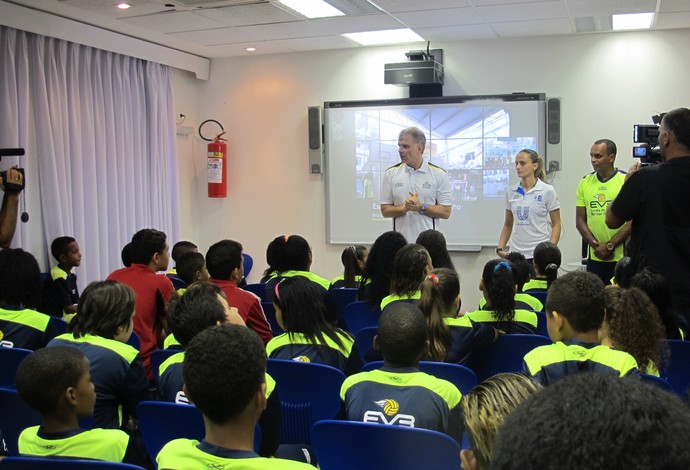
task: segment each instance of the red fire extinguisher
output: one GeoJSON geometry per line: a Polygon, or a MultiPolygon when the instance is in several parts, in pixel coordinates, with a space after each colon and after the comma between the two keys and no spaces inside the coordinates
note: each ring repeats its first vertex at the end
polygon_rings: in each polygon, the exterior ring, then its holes
{"type": "Polygon", "coordinates": [[[208,197],[215,198],[223,198],[227,197],[227,146],[222,136],[226,132],[222,132],[215,137],[213,141],[208,144],[207,149],[207,168],[208,190],[208,197]]]}
{"type": "Polygon", "coordinates": [[[223,198],[227,197],[227,147],[225,143],[226,139],[221,138],[225,133],[222,125],[217,120],[209,119],[202,122],[199,127],[199,136],[204,140],[208,141],[207,150],[207,167],[208,197],[213,198],[223,198]],[[205,137],[202,132],[202,127],[208,123],[216,123],[221,132],[212,139],[205,137]]]}

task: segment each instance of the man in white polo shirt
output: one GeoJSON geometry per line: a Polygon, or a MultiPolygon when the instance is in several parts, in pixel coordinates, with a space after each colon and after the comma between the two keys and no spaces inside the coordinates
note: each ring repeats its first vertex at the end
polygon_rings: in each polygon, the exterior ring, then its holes
{"type": "Polygon", "coordinates": [[[449,219],[452,207],[451,185],[447,172],[443,169],[423,160],[423,156],[426,140],[424,133],[414,126],[400,131],[398,144],[401,163],[387,169],[383,178],[381,194],[381,212],[384,217],[393,218],[393,227],[395,231],[402,233],[408,242],[414,243],[421,232],[428,229],[437,229],[436,219],[449,219]]]}

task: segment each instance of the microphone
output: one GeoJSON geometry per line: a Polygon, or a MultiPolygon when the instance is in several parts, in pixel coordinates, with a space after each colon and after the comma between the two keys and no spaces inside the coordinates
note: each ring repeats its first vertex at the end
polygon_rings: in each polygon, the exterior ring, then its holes
{"type": "Polygon", "coordinates": [[[21,156],[25,155],[25,149],[23,148],[0,148],[0,157],[11,156],[21,156]]]}

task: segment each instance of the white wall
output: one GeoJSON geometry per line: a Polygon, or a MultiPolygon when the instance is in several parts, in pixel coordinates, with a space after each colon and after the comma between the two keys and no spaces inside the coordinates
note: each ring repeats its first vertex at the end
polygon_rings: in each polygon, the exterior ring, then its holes
{"type": "MultiPolygon", "coordinates": [[[[229,198],[217,200],[206,198],[205,169],[205,144],[195,136],[177,137],[180,167],[181,235],[198,243],[203,251],[212,243],[225,237],[242,241],[246,251],[254,256],[256,267],[249,279],[255,283],[265,266],[264,252],[269,240],[280,234],[301,234],[311,242],[314,255],[313,271],[328,278],[339,274],[341,246],[331,246],[325,243],[325,191],[323,177],[308,174],[307,107],[329,101],[407,97],[406,89],[383,84],[383,63],[404,60],[405,47],[387,47],[213,60],[209,82],[198,81],[186,72],[176,72],[174,85],[178,112],[188,115],[184,125],[196,126],[209,117],[220,121],[229,135],[229,198]]],[[[560,245],[565,263],[580,260],[580,238],[574,226],[575,189],[580,178],[591,171],[588,153],[593,140],[611,137],[619,146],[619,167],[626,169],[633,163],[630,157],[633,123],[650,123],[651,115],[677,107],[690,105],[690,49],[690,30],[682,30],[500,40],[487,40],[433,45],[443,49],[447,75],[444,95],[512,93],[516,91],[539,92],[562,99],[563,169],[553,181],[561,201],[564,232],[560,245]]],[[[462,276],[464,305],[472,309],[479,299],[478,282],[483,264],[493,256],[493,246],[478,253],[457,253],[452,257],[462,276]]]]}

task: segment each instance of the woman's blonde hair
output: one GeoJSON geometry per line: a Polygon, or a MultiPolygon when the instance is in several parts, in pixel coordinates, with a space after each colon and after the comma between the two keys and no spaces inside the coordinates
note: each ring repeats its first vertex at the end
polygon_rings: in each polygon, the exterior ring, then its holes
{"type": "Polygon", "coordinates": [[[507,416],[520,404],[527,398],[542,389],[542,385],[527,376],[516,373],[501,373],[487,379],[475,387],[468,395],[464,396],[462,402],[465,424],[465,428],[477,465],[480,470],[489,468],[490,458],[495,437],[507,416]]]}

